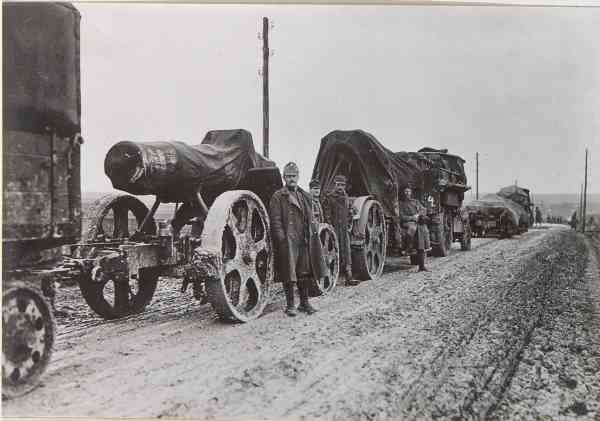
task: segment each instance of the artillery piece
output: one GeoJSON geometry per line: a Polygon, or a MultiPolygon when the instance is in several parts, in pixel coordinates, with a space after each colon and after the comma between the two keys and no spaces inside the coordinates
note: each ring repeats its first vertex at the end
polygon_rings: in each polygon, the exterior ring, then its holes
{"type": "Polygon", "coordinates": [[[351,199],[353,222],[350,234],[352,259],[352,271],[359,280],[376,279],[382,274],[387,254],[410,255],[411,264],[416,264],[416,251],[407,249],[406,232],[400,224],[399,205],[400,192],[408,185],[413,185],[415,192],[415,197],[427,206],[429,223],[430,238],[434,255],[446,257],[453,241],[460,241],[462,250],[469,250],[471,246],[471,236],[470,227],[461,208],[465,191],[469,190],[464,169],[464,160],[443,150],[424,148],[417,152],[393,152],[384,147],[372,134],[359,130],[336,130],[323,137],[313,170],[313,177],[318,177],[322,184],[322,192],[332,188],[334,175],[344,174],[348,181],[348,193],[351,199]]]}
{"type": "MultiPolygon", "coordinates": [[[[276,190],[282,187],[280,172],[274,163],[255,153],[250,133],[244,130],[209,131],[200,145],[191,146],[180,142],[119,142],[110,149],[105,158],[105,172],[115,188],[137,195],[153,194],[156,198],[151,209],[133,195],[111,195],[99,202],[90,213],[90,225],[72,263],[81,269],[79,284],[84,298],[90,307],[102,317],[109,319],[143,311],[152,299],[159,278],[182,278],[182,293],[191,284],[195,298],[210,303],[221,318],[228,321],[247,322],[261,315],[269,299],[271,285],[274,281],[274,257],[269,218],[265,205],[276,190]],[[171,221],[155,221],[155,215],[160,203],[174,203],[174,215],[171,221]]],[[[320,226],[323,246],[333,252],[328,254],[332,277],[337,277],[337,248],[328,244],[332,227],[320,226]]],[[[326,292],[335,280],[314,280],[313,291],[326,292]]]]}

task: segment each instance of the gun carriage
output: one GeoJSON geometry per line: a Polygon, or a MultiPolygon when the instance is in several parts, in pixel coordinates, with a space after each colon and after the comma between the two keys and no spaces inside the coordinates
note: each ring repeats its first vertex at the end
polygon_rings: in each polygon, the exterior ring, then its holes
{"type": "MultiPolygon", "coordinates": [[[[273,163],[254,151],[251,134],[244,130],[221,130],[208,132],[201,144],[191,146],[181,142],[118,142],[107,152],[104,165],[105,171],[115,188],[136,195],[155,195],[154,205],[150,209],[133,195],[110,195],[99,202],[91,213],[89,227],[73,261],[81,270],[79,283],[84,299],[97,314],[109,319],[143,311],[151,300],[159,279],[182,279],[182,293],[191,285],[194,296],[203,302],[209,302],[223,320],[245,322],[261,315],[269,299],[271,285],[275,278],[273,250],[269,218],[266,206],[274,192],[282,186],[280,171],[273,163]],[[173,203],[173,216],[170,221],[154,219],[159,204],[173,203]]],[[[332,278],[337,276],[337,248],[331,244],[332,228],[324,224],[319,229],[323,246],[332,252],[328,255],[332,278]]],[[[334,283],[328,280],[314,281],[313,293],[325,293],[334,283]]]]}
{"type": "Polygon", "coordinates": [[[406,186],[413,186],[417,199],[427,207],[427,216],[433,253],[439,256],[446,256],[453,241],[460,241],[463,250],[470,249],[470,227],[461,210],[464,193],[468,188],[462,158],[448,154],[446,150],[424,148],[417,152],[392,152],[386,148],[372,135],[361,130],[342,131],[338,130],[330,133],[323,138],[313,170],[313,177],[319,177],[323,191],[333,188],[333,179],[336,174],[346,175],[348,182],[348,192],[352,200],[353,225],[350,232],[353,273],[360,279],[376,279],[381,275],[387,254],[403,255],[410,254],[412,264],[416,264],[415,252],[407,247],[406,231],[401,224],[399,210],[400,194],[406,186]]]}

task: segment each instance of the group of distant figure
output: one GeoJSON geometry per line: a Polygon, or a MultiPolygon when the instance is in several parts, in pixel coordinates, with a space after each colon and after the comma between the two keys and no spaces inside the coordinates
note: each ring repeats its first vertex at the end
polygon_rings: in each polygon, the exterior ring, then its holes
{"type": "MultiPolygon", "coordinates": [[[[564,217],[560,216],[555,216],[549,215],[548,214],[544,220],[541,210],[536,205],[535,210],[535,225],[540,227],[543,223],[556,224],[564,224],[567,222],[564,217]]],[[[573,229],[577,223],[577,217],[576,212],[574,212],[569,222],[569,223],[573,229]]]]}

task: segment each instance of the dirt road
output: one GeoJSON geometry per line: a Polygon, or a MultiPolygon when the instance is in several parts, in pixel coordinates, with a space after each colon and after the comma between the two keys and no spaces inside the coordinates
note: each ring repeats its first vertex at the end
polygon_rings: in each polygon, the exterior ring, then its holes
{"type": "Polygon", "coordinates": [[[108,323],[92,316],[80,302],[76,291],[66,288],[60,292],[77,317],[60,319],[55,355],[42,386],[26,396],[3,403],[4,416],[31,416],[270,417],[323,416],[344,419],[428,418],[461,419],[501,419],[545,417],[585,420],[600,416],[600,347],[599,336],[600,294],[598,257],[589,251],[591,242],[563,228],[539,229],[509,240],[475,239],[471,253],[454,249],[449,257],[429,260],[430,272],[418,273],[399,260],[392,261],[381,279],[352,287],[337,287],[331,295],[313,300],[320,311],[312,316],[287,317],[282,313],[283,297],[277,292],[263,317],[249,324],[231,325],[217,321],[209,305],[201,306],[177,292],[177,285],[161,285],[153,303],[144,314],[108,323]]]}

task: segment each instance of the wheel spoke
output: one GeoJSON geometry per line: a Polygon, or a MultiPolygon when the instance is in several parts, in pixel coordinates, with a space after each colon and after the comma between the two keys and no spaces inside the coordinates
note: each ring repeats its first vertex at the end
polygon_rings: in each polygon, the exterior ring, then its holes
{"type": "Polygon", "coordinates": [[[238,270],[239,266],[239,260],[234,257],[230,259],[224,260],[223,264],[224,272],[225,276],[235,270],[238,270]]]}
{"type": "Polygon", "coordinates": [[[113,282],[114,288],[114,299],[115,297],[114,303],[115,309],[123,313],[127,311],[129,306],[129,299],[130,289],[128,283],[124,282],[113,282]]]}
{"type": "Polygon", "coordinates": [[[112,208],[114,221],[113,238],[120,238],[129,237],[128,220],[128,215],[129,209],[125,205],[121,204],[115,204],[112,208]]]}
{"type": "Polygon", "coordinates": [[[253,243],[253,248],[256,254],[264,250],[267,250],[267,244],[266,239],[263,238],[263,239],[253,243]]]}

